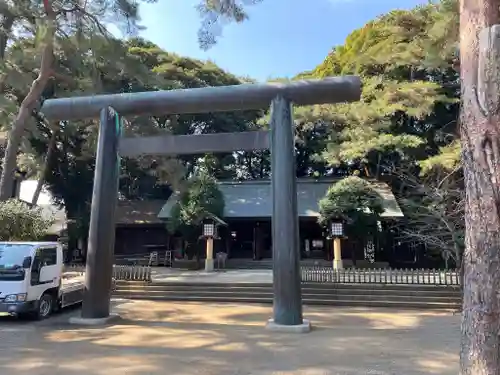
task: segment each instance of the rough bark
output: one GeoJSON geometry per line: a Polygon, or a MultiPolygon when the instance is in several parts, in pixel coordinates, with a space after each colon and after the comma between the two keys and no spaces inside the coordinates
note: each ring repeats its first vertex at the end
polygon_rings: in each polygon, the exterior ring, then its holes
{"type": "Polygon", "coordinates": [[[56,25],[56,15],[52,8],[47,1],[44,1],[46,13],[46,24],[47,28],[42,49],[42,54],[39,74],[33,83],[27,95],[20,105],[19,111],[15,119],[9,132],[7,145],[4,156],[0,184],[0,202],[10,198],[13,187],[14,179],[14,173],[16,166],[17,156],[19,149],[26,127],[27,121],[33,111],[39,102],[41,95],[52,75],[54,38],[56,25]]]}
{"type": "Polygon", "coordinates": [[[500,302],[499,298],[500,282],[500,93],[500,26],[491,26],[499,22],[499,0],[460,0],[460,69],[462,89],[461,130],[464,174],[466,191],[466,228],[465,251],[463,258],[464,297],[462,321],[461,368],[460,375],[495,375],[500,373],[500,302]]]}
{"type": "Polygon", "coordinates": [[[35,191],[32,198],[31,204],[36,205],[43,187],[45,180],[50,169],[50,160],[54,150],[57,138],[58,128],[54,128],[52,131],[47,150],[41,174],[40,174],[35,191]]]}

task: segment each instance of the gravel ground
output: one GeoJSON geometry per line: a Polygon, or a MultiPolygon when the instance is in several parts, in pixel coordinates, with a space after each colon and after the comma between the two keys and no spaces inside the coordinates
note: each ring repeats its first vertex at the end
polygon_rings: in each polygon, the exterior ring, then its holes
{"type": "Polygon", "coordinates": [[[273,374],[334,375],[405,375],[430,374],[449,375],[458,373],[459,317],[450,313],[385,309],[338,308],[306,307],[304,315],[313,322],[314,330],[306,335],[274,333],[265,330],[263,326],[273,311],[270,306],[234,304],[213,304],[137,301],[114,301],[114,309],[123,318],[114,325],[99,328],[75,327],[67,323],[69,316],[78,314],[77,310],[69,311],[42,322],[28,322],[5,318],[0,319],[0,373],[14,375],[80,375],[154,375],[158,374],[191,375],[268,375],[273,374]]]}

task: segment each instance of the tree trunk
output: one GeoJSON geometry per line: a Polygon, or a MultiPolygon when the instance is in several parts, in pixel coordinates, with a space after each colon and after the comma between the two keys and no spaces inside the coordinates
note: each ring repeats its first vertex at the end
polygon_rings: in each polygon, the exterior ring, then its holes
{"type": "Polygon", "coordinates": [[[4,60],[7,47],[10,35],[12,31],[13,26],[16,19],[15,15],[7,9],[3,13],[3,19],[0,25],[0,60],[4,60]]]}
{"type": "Polygon", "coordinates": [[[259,168],[259,178],[264,178],[264,167],[265,157],[263,153],[261,152],[259,156],[260,167],[259,168]]]}
{"type": "Polygon", "coordinates": [[[49,142],[45,159],[41,174],[40,174],[35,191],[32,198],[32,205],[36,205],[43,187],[45,180],[50,168],[50,160],[54,150],[57,137],[58,129],[54,128],[51,135],[49,142]]]}
{"type": "Polygon", "coordinates": [[[466,208],[465,217],[466,227],[465,250],[463,257],[464,299],[463,306],[460,375],[495,375],[500,373],[500,301],[499,297],[500,285],[500,110],[500,25],[493,26],[500,20],[499,8],[500,0],[460,0],[460,71],[462,90],[461,125],[462,151],[466,192],[466,208]]]}
{"type": "Polygon", "coordinates": [[[377,156],[377,162],[375,175],[375,179],[378,180],[380,179],[380,172],[382,160],[382,154],[380,151],[377,156]]]}
{"type": "Polygon", "coordinates": [[[10,198],[13,189],[14,179],[14,172],[16,167],[18,151],[26,128],[27,121],[33,111],[36,107],[45,88],[52,75],[52,67],[54,58],[53,51],[54,39],[56,24],[56,15],[53,10],[48,4],[48,1],[44,1],[47,13],[46,20],[47,28],[42,53],[40,69],[39,75],[32,85],[27,95],[20,105],[19,111],[15,119],[9,132],[7,145],[4,156],[0,184],[0,201],[4,201],[10,198]]]}

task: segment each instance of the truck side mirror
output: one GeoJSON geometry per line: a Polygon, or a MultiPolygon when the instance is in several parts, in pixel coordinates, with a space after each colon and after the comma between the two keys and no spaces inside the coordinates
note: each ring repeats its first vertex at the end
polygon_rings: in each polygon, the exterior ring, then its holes
{"type": "Polygon", "coordinates": [[[31,256],[26,256],[28,257],[25,257],[22,264],[22,268],[24,269],[28,269],[30,268],[32,263],[32,259],[31,256]]]}

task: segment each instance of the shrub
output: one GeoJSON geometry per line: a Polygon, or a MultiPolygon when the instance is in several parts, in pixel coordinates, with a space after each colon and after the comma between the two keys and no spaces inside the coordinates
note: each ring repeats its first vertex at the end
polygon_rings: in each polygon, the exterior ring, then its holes
{"type": "Polygon", "coordinates": [[[38,207],[31,207],[26,203],[16,199],[12,199],[6,201],[0,202],[0,240],[5,241],[34,241],[38,240],[45,235],[50,227],[55,222],[52,217],[44,217],[42,209],[38,207]]]}
{"type": "Polygon", "coordinates": [[[328,190],[324,198],[320,199],[319,206],[320,214],[319,223],[326,227],[331,220],[342,220],[345,224],[345,228],[346,234],[350,235],[363,236],[370,234],[375,227],[381,213],[384,211],[382,198],[369,182],[361,178],[354,176],[350,176],[332,185],[328,190]]]}

